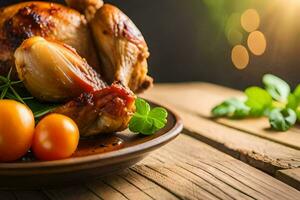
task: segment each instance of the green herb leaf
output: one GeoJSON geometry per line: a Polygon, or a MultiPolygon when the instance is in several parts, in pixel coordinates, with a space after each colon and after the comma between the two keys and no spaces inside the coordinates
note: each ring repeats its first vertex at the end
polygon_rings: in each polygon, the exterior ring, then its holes
{"type": "Polygon", "coordinates": [[[299,104],[299,102],[297,98],[294,94],[290,94],[288,98],[288,102],[286,106],[286,107],[291,109],[296,110],[299,104]]]}
{"type": "Polygon", "coordinates": [[[5,95],[6,96],[8,89],[8,87],[4,87],[2,91],[1,90],[0,99],[4,99],[5,95]]]}
{"type": "Polygon", "coordinates": [[[151,109],[149,104],[144,100],[140,98],[137,98],[135,102],[136,108],[136,112],[142,115],[148,115],[151,109]]]}
{"type": "Polygon", "coordinates": [[[54,110],[56,108],[62,104],[48,103],[44,103],[40,102],[35,99],[27,99],[29,100],[24,100],[28,106],[32,111],[33,113],[35,118],[38,119],[54,110]]]}
{"type": "Polygon", "coordinates": [[[297,98],[300,98],[300,83],[296,88],[293,93],[297,98]]]}
{"type": "Polygon", "coordinates": [[[292,109],[295,110],[297,109],[300,104],[300,85],[298,85],[292,94],[289,95],[288,100],[287,107],[292,109]]]}
{"type": "Polygon", "coordinates": [[[251,116],[261,116],[266,113],[265,112],[265,111],[272,106],[272,98],[270,94],[268,92],[261,88],[257,87],[251,87],[247,89],[246,88],[245,93],[247,97],[246,105],[251,108],[250,113],[251,116]]]}
{"type": "Polygon", "coordinates": [[[270,74],[266,74],[263,78],[263,82],[267,91],[275,100],[283,102],[286,102],[291,90],[289,85],[283,80],[276,76],[270,74]]]}
{"type": "Polygon", "coordinates": [[[129,130],[135,133],[140,133],[146,135],[150,135],[161,129],[166,125],[168,113],[167,112],[164,108],[159,107],[152,109],[151,108],[149,104],[144,100],[140,98],[137,98],[135,103],[136,107],[136,112],[132,118],[129,123],[129,130]]]}
{"type": "Polygon", "coordinates": [[[274,109],[270,112],[269,116],[269,120],[272,128],[279,131],[286,131],[295,124],[297,120],[297,116],[294,110],[287,108],[289,109],[274,109]]]}
{"type": "Polygon", "coordinates": [[[300,108],[299,106],[296,110],[296,113],[298,121],[300,121],[300,108]]]}
{"type": "Polygon", "coordinates": [[[227,100],[212,109],[212,112],[213,116],[218,117],[240,118],[241,118],[245,117],[249,115],[250,109],[248,106],[246,106],[244,102],[234,98],[227,100]]]}

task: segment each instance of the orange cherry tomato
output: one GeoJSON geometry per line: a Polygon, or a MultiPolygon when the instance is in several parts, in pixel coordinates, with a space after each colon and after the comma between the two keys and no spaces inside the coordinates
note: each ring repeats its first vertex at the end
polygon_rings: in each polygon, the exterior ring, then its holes
{"type": "Polygon", "coordinates": [[[34,132],[35,123],[33,114],[31,110],[25,105],[16,101],[12,100],[0,100],[0,162],[8,162],[16,160],[20,158],[27,153],[31,146],[33,138],[34,132]]]}
{"type": "Polygon", "coordinates": [[[73,154],[77,148],[79,141],[79,137],[80,137],[78,128],[74,121],[68,117],[60,114],[50,114],[41,120],[36,127],[34,137],[32,148],[34,154],[38,159],[43,160],[57,160],[67,158],[73,154]]]}

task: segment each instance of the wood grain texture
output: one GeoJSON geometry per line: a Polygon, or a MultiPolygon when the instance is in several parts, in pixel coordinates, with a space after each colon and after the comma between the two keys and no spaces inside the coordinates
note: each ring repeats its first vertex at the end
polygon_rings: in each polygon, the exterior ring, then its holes
{"type": "Polygon", "coordinates": [[[295,168],[297,169],[281,170],[277,171],[276,176],[278,179],[286,183],[287,184],[292,186],[300,191],[300,168],[295,168]]]}
{"type": "Polygon", "coordinates": [[[300,192],[286,185],[272,177],[256,169],[251,167],[246,164],[218,151],[207,145],[202,143],[197,140],[185,135],[182,135],[172,143],[155,152],[141,163],[133,167],[133,170],[169,191],[181,199],[294,199],[295,196],[299,196],[300,192]]]}
{"type": "Polygon", "coordinates": [[[75,186],[69,186],[57,188],[49,189],[45,189],[45,194],[47,194],[48,198],[55,200],[74,200],[72,199],[80,200],[97,200],[101,199],[98,195],[94,193],[89,190],[83,185],[79,185],[75,186]]]}
{"type": "MultiPolygon", "coordinates": [[[[200,140],[213,146],[218,149],[231,155],[253,166],[271,174],[275,174],[277,170],[282,169],[296,168],[300,166],[300,151],[277,143],[240,130],[229,127],[212,120],[208,117],[210,113],[210,108],[218,102],[219,102],[223,95],[228,96],[233,95],[231,90],[227,89],[219,88],[219,86],[213,86],[209,84],[199,84],[177,85],[173,86],[173,85],[161,85],[155,86],[155,88],[144,96],[145,97],[154,101],[160,102],[167,105],[179,113],[184,122],[185,132],[186,133],[200,140]],[[214,98],[208,97],[213,95],[217,97],[214,98]]],[[[250,126],[256,126],[255,122],[250,126]]],[[[267,133],[271,135],[274,133],[267,133]]]]}
{"type": "MultiPolygon", "coordinates": [[[[156,100],[167,105],[171,105],[176,106],[176,108],[208,118],[210,117],[210,111],[214,106],[231,97],[243,97],[242,92],[224,87],[206,83],[185,83],[183,84],[164,84],[156,85],[151,91],[146,93],[145,96],[150,99],[156,100]]],[[[251,119],[237,120],[219,119],[217,122],[236,129],[276,142],[300,150],[300,128],[293,128],[286,132],[276,132],[269,130],[270,126],[266,118],[262,118],[260,119],[251,119]]]]}

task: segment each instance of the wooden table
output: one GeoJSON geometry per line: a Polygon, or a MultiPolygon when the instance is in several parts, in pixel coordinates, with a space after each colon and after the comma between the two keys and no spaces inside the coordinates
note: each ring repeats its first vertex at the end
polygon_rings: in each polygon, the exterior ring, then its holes
{"type": "Polygon", "coordinates": [[[234,90],[206,83],[190,83],[188,84],[160,84],[143,96],[147,98],[165,105],[177,111],[183,119],[185,128],[182,133],[177,139],[153,153],[144,160],[131,168],[115,176],[67,187],[44,189],[37,191],[0,191],[0,199],[71,199],[82,200],[105,199],[135,199],[139,200],[146,199],[286,199],[300,199],[300,139],[300,129],[296,127],[285,133],[270,131],[267,119],[251,119],[236,121],[224,119],[214,120],[210,119],[210,111],[213,106],[228,97],[241,96],[242,93],[234,90]]]}

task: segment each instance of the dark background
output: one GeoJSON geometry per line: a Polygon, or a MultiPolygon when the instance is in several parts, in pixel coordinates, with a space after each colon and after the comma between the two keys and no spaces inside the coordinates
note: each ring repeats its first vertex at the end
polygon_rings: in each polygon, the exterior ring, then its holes
{"type": "MultiPolygon", "coordinates": [[[[250,1],[244,0],[183,0],[110,0],[105,1],[116,5],[126,13],[136,24],[140,29],[149,45],[151,56],[149,63],[150,72],[157,82],[207,81],[241,89],[247,86],[255,84],[260,84],[263,74],[268,73],[272,73],[281,77],[288,81],[294,86],[300,81],[299,65],[300,61],[300,43],[299,36],[288,40],[279,41],[278,37],[290,38],[290,33],[284,34],[281,32],[275,34],[277,28],[269,30],[271,25],[281,24],[275,20],[284,18],[276,15],[282,11],[283,17],[287,11],[282,9],[282,5],[273,3],[281,0],[250,1]],[[231,61],[231,50],[233,47],[228,43],[224,30],[226,19],[232,12],[241,12],[249,8],[256,8],[262,16],[262,22],[259,30],[265,33],[267,41],[267,50],[263,56],[250,56],[250,64],[245,70],[237,70],[233,65],[231,61]],[[284,49],[283,46],[289,46],[284,49]]],[[[294,23],[296,24],[293,28],[294,35],[300,33],[300,23],[294,23]]],[[[1,6],[20,1],[8,1],[0,0],[1,6]]],[[[299,16],[295,15],[290,21],[298,22],[299,16]]],[[[242,43],[245,43],[247,38],[246,33],[242,43]]]]}

